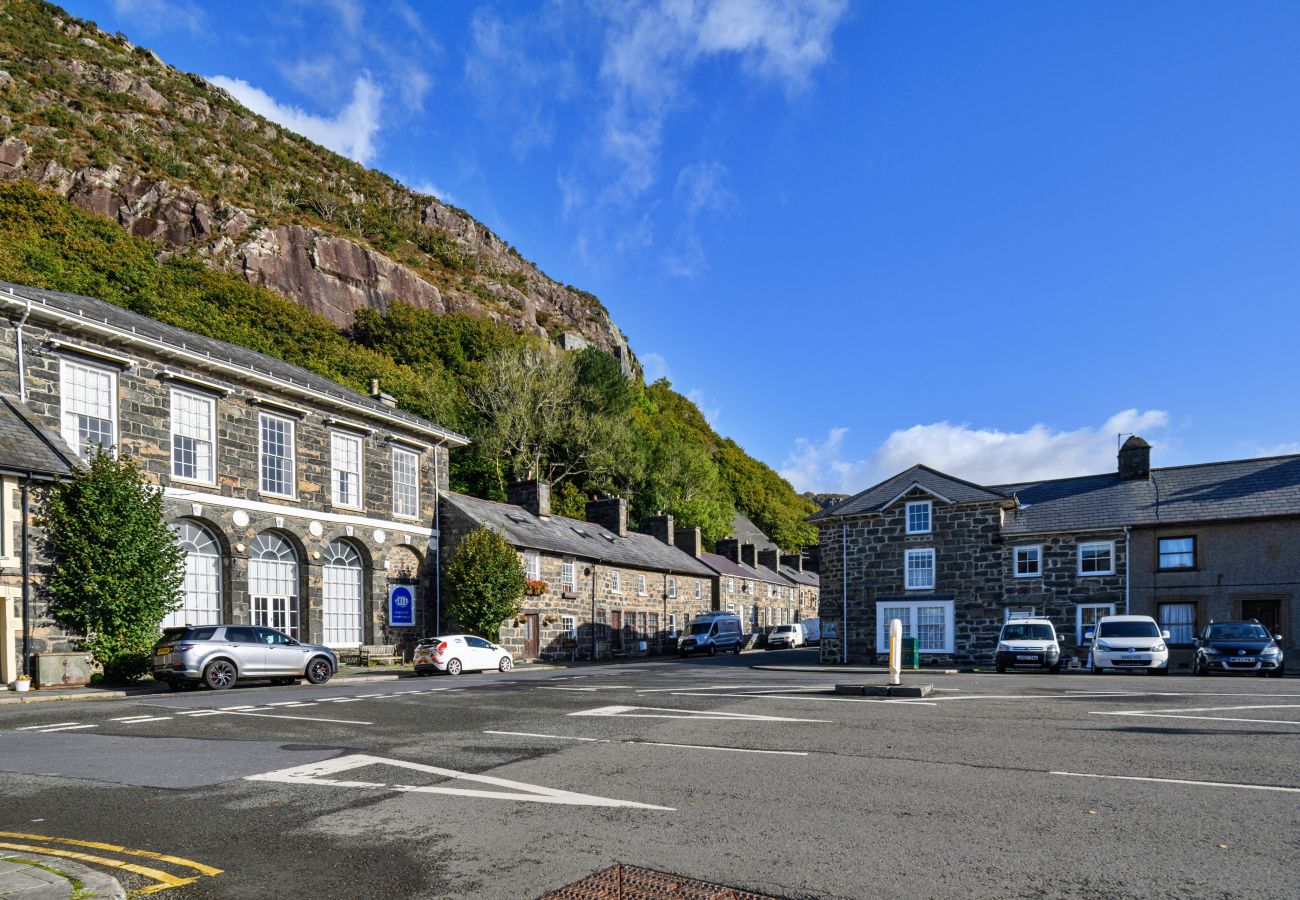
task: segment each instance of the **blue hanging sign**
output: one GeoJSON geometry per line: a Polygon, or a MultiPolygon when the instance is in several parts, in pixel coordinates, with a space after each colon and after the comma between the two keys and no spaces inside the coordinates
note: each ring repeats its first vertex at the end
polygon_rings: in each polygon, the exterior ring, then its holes
{"type": "Polygon", "coordinates": [[[391,585],[389,591],[389,598],[388,623],[390,627],[413,627],[415,623],[415,613],[414,594],[411,587],[403,585],[391,585]]]}

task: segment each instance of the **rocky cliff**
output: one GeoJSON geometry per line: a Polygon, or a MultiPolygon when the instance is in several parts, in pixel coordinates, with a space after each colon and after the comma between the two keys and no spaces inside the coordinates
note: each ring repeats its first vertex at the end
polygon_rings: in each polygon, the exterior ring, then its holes
{"type": "Polygon", "coordinates": [[[568,346],[594,344],[618,357],[627,373],[640,371],[625,338],[595,296],[552,280],[466,212],[411,190],[253,114],[222,89],[163,63],[157,55],[35,0],[0,2],[0,179],[29,179],[159,245],[159,254],[188,253],[322,313],[344,329],[361,307],[383,309],[396,300],[439,311],[462,311],[481,315],[568,346]]]}

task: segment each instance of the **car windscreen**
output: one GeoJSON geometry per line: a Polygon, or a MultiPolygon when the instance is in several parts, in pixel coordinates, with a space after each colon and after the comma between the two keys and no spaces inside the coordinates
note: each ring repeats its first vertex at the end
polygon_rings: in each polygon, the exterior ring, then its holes
{"type": "Polygon", "coordinates": [[[1042,624],[1024,623],[1022,624],[1008,624],[1004,626],[1002,633],[1001,640],[1005,641],[1016,640],[1036,640],[1049,641],[1054,639],[1053,629],[1050,625],[1042,624]]]}
{"type": "Polygon", "coordinates": [[[1101,623],[1096,636],[1104,638],[1152,638],[1161,636],[1155,622],[1131,621],[1101,623]]]}
{"type": "Polygon", "coordinates": [[[703,635],[708,634],[711,628],[711,623],[696,623],[691,625],[690,634],[695,635],[703,635]]]}
{"type": "Polygon", "coordinates": [[[1268,631],[1261,625],[1253,623],[1240,623],[1234,624],[1210,625],[1207,634],[1207,639],[1213,641],[1268,641],[1272,639],[1268,631]]]}

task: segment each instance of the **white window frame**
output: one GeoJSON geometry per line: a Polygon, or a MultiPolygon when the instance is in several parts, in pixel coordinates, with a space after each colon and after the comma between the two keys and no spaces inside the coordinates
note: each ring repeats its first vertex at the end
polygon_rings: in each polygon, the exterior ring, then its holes
{"type": "Polygon", "coordinates": [[[574,559],[566,559],[562,561],[561,572],[561,584],[562,590],[571,592],[576,591],[576,563],[574,559]]]}
{"type": "Polygon", "coordinates": [[[292,418],[266,413],[259,413],[258,422],[258,481],[259,493],[270,496],[296,499],[296,423],[292,418]],[[264,425],[268,421],[273,421],[287,425],[287,435],[289,478],[289,493],[281,493],[266,489],[262,467],[266,456],[264,425]]]}
{"type": "Polygon", "coordinates": [[[1038,618],[1036,607],[1020,607],[1014,608],[1008,607],[1004,613],[1004,622],[1013,619],[1038,618]]]}
{"type": "Polygon", "coordinates": [[[727,576],[727,593],[735,593],[735,581],[734,576],[727,576]]]}
{"type": "Polygon", "coordinates": [[[700,579],[696,579],[694,591],[696,600],[702,600],[702,584],[700,579]]]}
{"type": "Polygon", "coordinates": [[[668,624],[669,637],[675,637],[677,633],[677,613],[669,613],[667,617],[668,624]]]}
{"type": "Polygon", "coordinates": [[[907,534],[928,534],[933,532],[933,502],[929,500],[907,502],[905,508],[905,528],[907,534]],[[912,512],[915,510],[925,509],[925,524],[923,528],[914,528],[912,512]]]}
{"type": "Polygon", "coordinates": [[[955,653],[955,604],[953,600],[924,599],[914,600],[889,599],[876,601],[877,630],[877,652],[888,653],[888,637],[889,619],[883,617],[886,610],[899,610],[907,613],[903,631],[904,636],[918,636],[919,617],[922,609],[931,610],[942,607],[944,618],[943,624],[945,641],[941,647],[917,647],[920,654],[945,655],[955,653]]]}
{"type": "Polygon", "coordinates": [[[647,580],[646,576],[642,574],[643,575],[638,575],[638,596],[647,596],[647,580]]]}
{"type": "Polygon", "coordinates": [[[540,554],[535,550],[525,550],[523,554],[523,566],[526,580],[541,581],[541,565],[540,554]]]}
{"type": "Polygon", "coordinates": [[[337,430],[330,431],[331,471],[331,493],[330,497],[332,505],[350,509],[362,509],[364,504],[363,498],[364,445],[363,438],[359,435],[337,430]],[[340,442],[350,442],[356,446],[356,471],[343,468],[340,464],[340,442]],[[349,503],[342,499],[341,482],[339,476],[342,472],[355,476],[355,503],[349,503]]]}
{"type": "MultiPolygon", "coordinates": [[[[208,394],[172,388],[169,393],[170,415],[169,449],[171,478],[175,481],[211,486],[216,483],[216,459],[217,455],[216,434],[216,398],[208,394]],[[178,435],[177,422],[177,397],[207,405],[208,478],[178,475],[175,454],[175,440],[178,435]]],[[[205,443],[187,435],[180,435],[200,443],[205,443]]],[[[196,467],[198,453],[196,449],[196,467]]]]}
{"type": "Polygon", "coordinates": [[[398,518],[409,519],[418,519],[420,508],[420,454],[414,450],[394,445],[391,458],[393,505],[393,515],[398,518]],[[405,457],[412,459],[411,471],[415,480],[410,484],[398,482],[398,459],[405,457]],[[410,500],[412,512],[407,512],[408,507],[404,500],[410,500]],[[413,495],[406,495],[409,490],[413,495]]]}
{"type": "Polygon", "coordinates": [[[1084,640],[1084,632],[1086,627],[1095,627],[1095,623],[1085,626],[1084,621],[1084,610],[1099,610],[1103,611],[1100,617],[1115,615],[1115,603],[1099,603],[1097,604],[1077,604],[1076,609],[1076,642],[1081,644],[1084,640]]]}
{"type": "Polygon", "coordinates": [[[1036,578],[1042,576],[1043,568],[1043,545],[1025,545],[1013,547],[1013,576],[1017,578],[1036,578]],[[1020,564],[1023,552],[1035,551],[1037,555],[1035,571],[1028,573],[1021,573],[1020,564]]]}
{"type": "Polygon", "coordinates": [[[1115,541],[1096,541],[1079,543],[1077,558],[1078,564],[1078,576],[1083,577],[1091,577],[1111,575],[1116,574],[1115,541]],[[1084,571],[1084,552],[1093,549],[1106,546],[1109,557],[1109,568],[1104,571],[1084,571]]]}
{"type": "Polygon", "coordinates": [[[675,577],[668,577],[666,583],[666,594],[669,599],[676,598],[677,594],[677,583],[675,577]]]}
{"type": "Polygon", "coordinates": [[[622,594],[622,587],[621,574],[618,570],[611,572],[611,593],[618,594],[622,594]]]}
{"type": "Polygon", "coordinates": [[[87,459],[88,455],[86,446],[78,446],[79,436],[79,428],[68,428],[68,416],[77,414],[68,411],[67,405],[69,394],[68,388],[71,370],[80,370],[91,374],[96,377],[107,376],[108,384],[109,416],[106,417],[112,427],[112,439],[106,449],[112,450],[118,446],[120,435],[118,389],[118,371],[108,367],[94,365],[60,356],[60,426],[64,439],[79,458],[87,459]]]}
{"type": "Polygon", "coordinates": [[[562,614],[560,618],[561,622],[561,629],[562,633],[566,634],[571,638],[576,640],[577,634],[576,617],[572,615],[562,614]]]}
{"type": "MultiPolygon", "coordinates": [[[[904,586],[906,590],[934,590],[936,581],[936,552],[934,548],[916,548],[904,550],[904,586]],[[912,574],[911,559],[929,556],[929,584],[912,583],[912,574]]],[[[919,568],[914,571],[920,572],[925,570],[919,568]]]]}

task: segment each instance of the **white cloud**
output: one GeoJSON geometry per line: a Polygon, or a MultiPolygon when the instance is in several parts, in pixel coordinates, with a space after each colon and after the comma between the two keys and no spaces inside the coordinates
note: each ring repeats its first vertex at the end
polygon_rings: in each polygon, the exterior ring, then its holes
{"type": "Polygon", "coordinates": [[[198,36],[207,32],[207,19],[202,9],[184,0],[112,0],[113,11],[118,15],[131,20],[136,26],[147,32],[153,33],[176,29],[187,31],[198,36]]]}
{"type": "Polygon", "coordinates": [[[702,161],[685,166],[679,172],[674,191],[675,198],[685,207],[688,217],[694,217],[706,211],[715,212],[723,209],[735,199],[725,185],[728,172],[726,165],[715,161],[702,161]]]}
{"type": "Polygon", "coordinates": [[[662,378],[666,378],[671,382],[672,376],[666,357],[658,353],[652,352],[640,355],[640,359],[644,372],[646,383],[652,383],[662,378]]]}
{"type": "Polygon", "coordinates": [[[686,396],[700,411],[710,426],[717,428],[721,412],[721,405],[699,387],[689,391],[686,396]]]}
{"type": "Polygon", "coordinates": [[[1300,454],[1300,442],[1284,442],[1268,446],[1258,447],[1252,455],[1256,457],[1268,457],[1300,454]]]}
{"type": "Polygon", "coordinates": [[[226,90],[252,111],[364,165],[368,163],[376,151],[375,138],[381,126],[380,117],[383,92],[367,72],[362,72],[355,81],[351,101],[332,118],[309,113],[298,107],[281,103],[262,90],[243,80],[218,75],[208,78],[212,83],[226,90]]]}
{"type": "Polygon", "coordinates": [[[1040,423],[1019,433],[940,422],[894,431],[866,458],[845,458],[844,439],[849,429],[835,426],[821,442],[799,437],[780,471],[799,491],[856,493],[919,462],[974,483],[997,484],[1099,473],[1114,470],[1118,434],[1137,433],[1149,439],[1170,426],[1169,414],[1165,411],[1128,409],[1115,414],[1099,426],[1062,431],[1040,423]]]}

